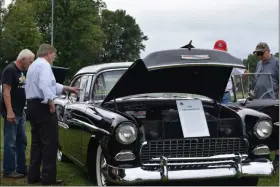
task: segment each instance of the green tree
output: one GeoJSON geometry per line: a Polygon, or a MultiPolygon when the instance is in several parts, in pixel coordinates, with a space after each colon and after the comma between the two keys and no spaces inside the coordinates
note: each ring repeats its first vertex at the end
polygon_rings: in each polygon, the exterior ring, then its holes
{"type": "Polygon", "coordinates": [[[279,58],[279,52],[278,52],[273,55],[278,58],[279,58]]]}
{"type": "Polygon", "coordinates": [[[102,11],[102,22],[101,26],[106,36],[106,40],[104,41],[103,48],[103,52],[99,56],[100,62],[108,62],[133,61],[139,58],[141,50],[145,49],[144,41],[148,40],[148,37],[144,35],[139,26],[136,22],[134,18],[126,14],[126,11],[122,10],[111,11],[106,9],[102,11]]]}
{"type": "MultiPolygon", "coordinates": [[[[6,14],[7,14],[7,11],[3,6],[2,4],[0,7],[0,68],[1,66],[4,62],[3,55],[3,39],[2,35],[3,27],[3,19],[6,14]]],[[[1,0],[0,0],[0,2],[1,4],[1,0]]]]}
{"type": "MultiPolygon", "coordinates": [[[[100,10],[104,5],[103,1],[83,0],[55,0],[54,13],[54,45],[58,52],[59,61],[54,64],[58,66],[70,67],[69,77],[74,74],[79,68],[94,63],[94,57],[100,53],[104,39],[105,39],[104,34],[100,26],[101,22],[100,15],[100,10]]],[[[51,26],[51,0],[29,0],[35,8],[35,12],[37,24],[44,37],[44,42],[50,43],[51,35],[50,36],[51,26]]]]}
{"type": "Polygon", "coordinates": [[[22,49],[27,48],[31,50],[36,54],[36,52],[42,40],[42,37],[40,33],[37,28],[35,20],[33,13],[33,9],[32,5],[25,0],[18,0],[8,6],[8,10],[3,19],[3,30],[2,35],[3,37],[1,41],[2,61],[1,65],[3,68],[5,60],[9,62],[15,60],[18,54],[22,49]]]}
{"type": "Polygon", "coordinates": [[[247,71],[248,69],[250,73],[254,73],[256,69],[256,66],[259,61],[258,57],[257,56],[253,54],[249,54],[247,58],[248,59],[244,59],[243,62],[246,67],[247,71]]]}

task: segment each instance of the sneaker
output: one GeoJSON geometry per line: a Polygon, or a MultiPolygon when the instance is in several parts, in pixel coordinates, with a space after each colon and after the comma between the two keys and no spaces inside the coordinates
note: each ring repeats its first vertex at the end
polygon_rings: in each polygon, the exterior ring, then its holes
{"type": "Polygon", "coordinates": [[[28,169],[27,169],[23,172],[17,171],[17,173],[22,174],[25,176],[29,175],[28,174],[28,169]]]}
{"type": "Polygon", "coordinates": [[[24,176],[24,174],[21,174],[17,172],[13,171],[13,172],[6,174],[3,175],[4,177],[9,178],[15,178],[13,179],[18,178],[23,178],[24,176]]]}

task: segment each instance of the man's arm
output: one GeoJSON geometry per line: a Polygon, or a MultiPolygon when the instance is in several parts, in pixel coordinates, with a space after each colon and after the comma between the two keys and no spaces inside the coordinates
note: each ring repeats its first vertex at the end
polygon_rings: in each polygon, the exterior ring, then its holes
{"type": "Polygon", "coordinates": [[[69,86],[64,85],[57,83],[56,84],[56,95],[61,95],[63,91],[67,91],[71,92],[76,93],[79,91],[79,88],[77,88],[69,86]]]}
{"type": "Polygon", "coordinates": [[[10,112],[14,110],[12,110],[11,99],[11,94],[10,94],[12,86],[13,80],[13,73],[12,69],[8,69],[4,72],[2,81],[3,85],[3,95],[6,108],[7,112],[10,112]]]}
{"type": "Polygon", "coordinates": [[[11,90],[11,86],[8,84],[3,84],[3,95],[6,108],[7,112],[9,112],[13,111],[11,103],[11,96],[10,92],[11,90]]]}
{"type": "Polygon", "coordinates": [[[61,95],[64,90],[65,92],[64,85],[57,83],[56,84],[56,94],[57,96],[61,95]]]}
{"type": "Polygon", "coordinates": [[[52,70],[50,65],[46,64],[45,64],[41,67],[41,71],[39,73],[39,87],[41,90],[44,96],[43,104],[44,103],[48,103],[49,101],[53,101],[56,96],[52,91],[52,78],[50,77],[54,76],[52,74],[52,70]]]}
{"type": "Polygon", "coordinates": [[[13,122],[15,121],[15,116],[12,108],[11,99],[11,92],[13,81],[13,73],[12,69],[8,69],[4,72],[2,81],[3,85],[3,99],[6,107],[7,117],[8,121],[13,122]]]}

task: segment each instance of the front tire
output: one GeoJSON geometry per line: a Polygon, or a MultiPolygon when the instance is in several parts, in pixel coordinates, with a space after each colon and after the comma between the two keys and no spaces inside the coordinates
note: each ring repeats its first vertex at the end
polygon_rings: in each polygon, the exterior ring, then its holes
{"type": "Polygon", "coordinates": [[[101,171],[103,167],[103,170],[106,166],[106,160],[102,152],[102,149],[100,145],[99,144],[97,148],[94,152],[93,148],[92,150],[90,150],[88,157],[88,171],[91,182],[92,181],[98,186],[105,186],[110,185],[101,171]]]}

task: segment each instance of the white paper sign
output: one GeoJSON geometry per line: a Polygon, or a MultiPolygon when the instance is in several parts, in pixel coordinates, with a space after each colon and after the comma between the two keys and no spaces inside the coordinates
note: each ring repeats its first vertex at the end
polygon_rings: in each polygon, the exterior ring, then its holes
{"type": "Polygon", "coordinates": [[[200,100],[177,100],[176,102],[179,114],[182,129],[184,137],[184,138],[195,137],[203,137],[210,136],[208,127],[202,103],[200,100]]]}

